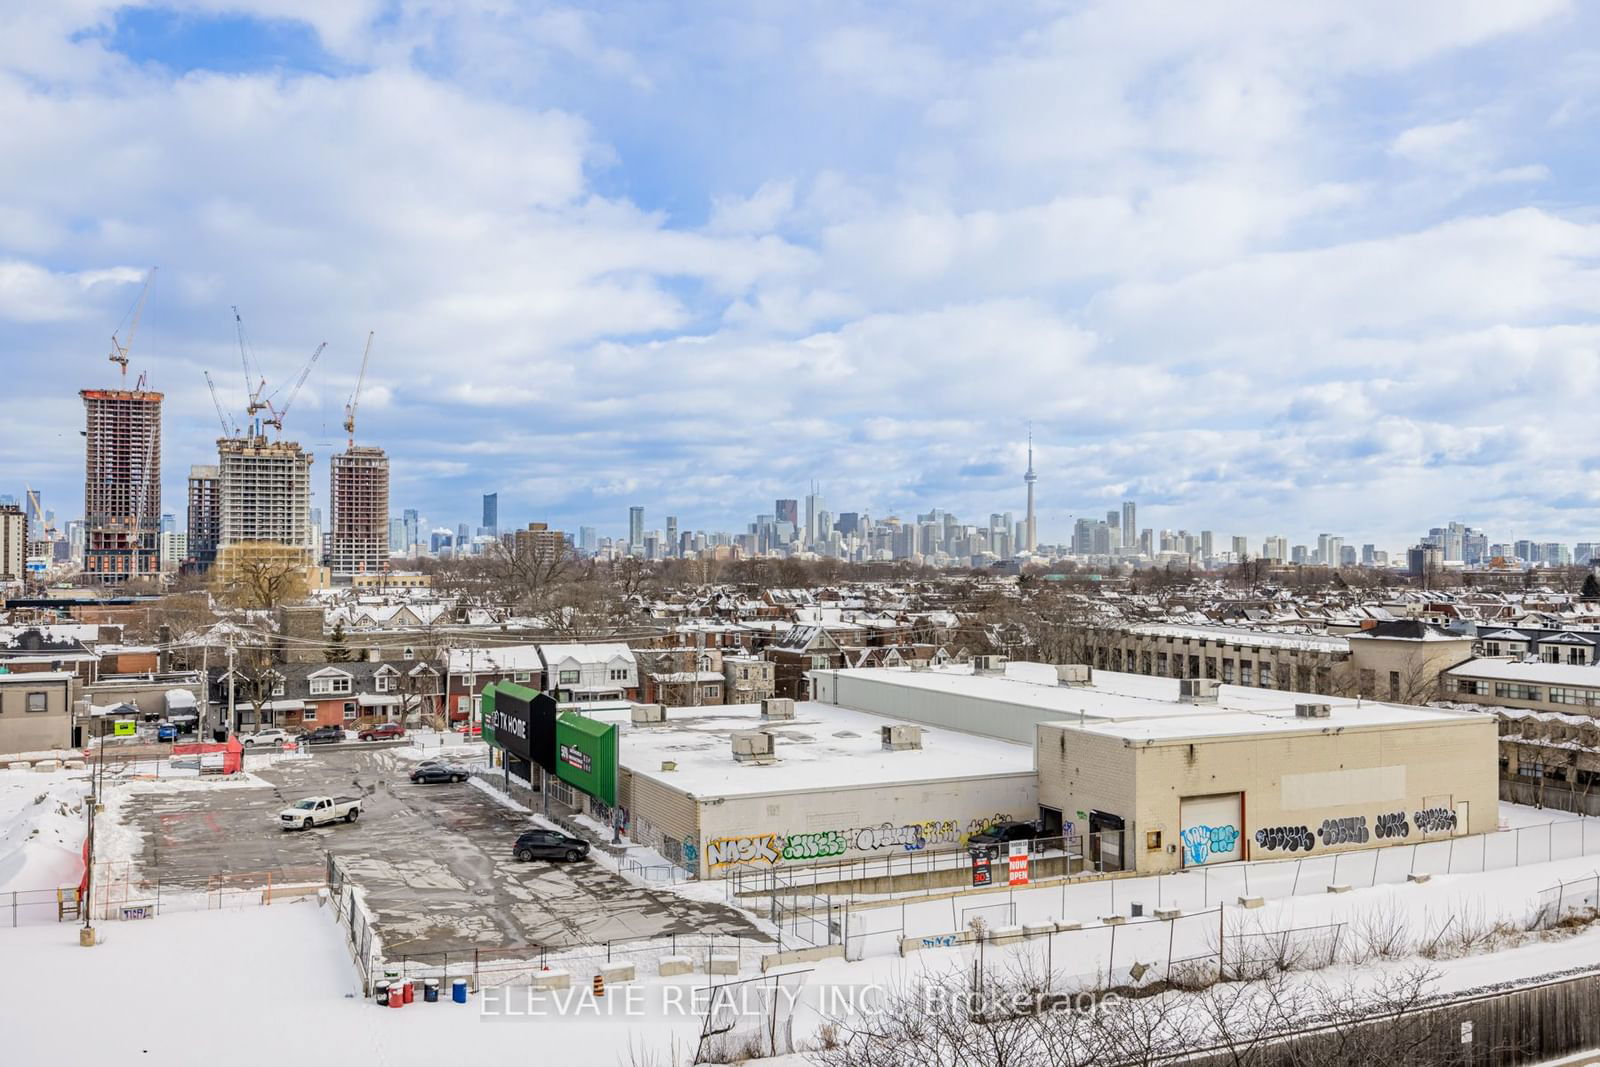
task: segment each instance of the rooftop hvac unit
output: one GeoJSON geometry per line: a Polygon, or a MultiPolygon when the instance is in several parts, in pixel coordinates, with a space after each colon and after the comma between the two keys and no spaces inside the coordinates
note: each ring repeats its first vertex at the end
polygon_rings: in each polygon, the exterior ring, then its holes
{"type": "Polygon", "coordinates": [[[1331,706],[1326,703],[1296,703],[1295,708],[1295,717],[1300,718],[1316,718],[1325,719],[1331,717],[1331,706]]]}
{"type": "Polygon", "coordinates": [[[795,718],[795,701],[790,698],[763,698],[761,702],[761,718],[768,720],[791,720],[795,718]]]}
{"type": "Polygon", "coordinates": [[[1180,701],[1187,703],[1217,703],[1220,682],[1214,679],[1190,678],[1180,680],[1180,701]]]}
{"type": "Polygon", "coordinates": [[[633,725],[648,725],[664,723],[666,717],[664,706],[660,704],[635,704],[632,708],[631,720],[633,725]]]}
{"type": "Polygon", "coordinates": [[[760,730],[737,732],[732,735],[732,753],[735,759],[742,762],[771,762],[774,758],[773,737],[770,733],[760,730]]]}
{"type": "Polygon", "coordinates": [[[671,772],[677,770],[677,765],[675,761],[665,760],[661,762],[660,768],[662,772],[671,772]]]}
{"type": "Polygon", "coordinates": [[[973,657],[972,661],[975,674],[999,674],[1005,672],[1006,657],[998,655],[983,655],[973,657]]]}
{"type": "Polygon", "coordinates": [[[892,724],[881,727],[882,746],[884,750],[891,751],[918,750],[922,749],[922,726],[913,724],[892,724]]]}
{"type": "Polygon", "coordinates": [[[1064,664],[1056,666],[1057,684],[1061,686],[1086,686],[1092,683],[1092,668],[1085,664],[1064,664]]]}

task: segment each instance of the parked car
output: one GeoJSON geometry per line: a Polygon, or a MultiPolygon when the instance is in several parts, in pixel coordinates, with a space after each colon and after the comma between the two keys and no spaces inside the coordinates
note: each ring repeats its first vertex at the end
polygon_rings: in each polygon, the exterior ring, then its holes
{"type": "Polygon", "coordinates": [[[422,783],[465,782],[469,775],[465,769],[444,764],[436,764],[428,766],[419,766],[412,771],[409,777],[412,783],[422,783]]]}
{"type": "Polygon", "coordinates": [[[587,841],[556,831],[539,828],[526,831],[517,838],[513,850],[516,858],[525,862],[538,858],[561,859],[571,863],[587,857],[590,847],[587,841]]]}
{"type": "Polygon", "coordinates": [[[438,757],[432,757],[419,762],[414,769],[421,769],[435,767],[445,767],[453,769],[458,769],[466,772],[467,768],[461,766],[454,761],[446,758],[438,757]]]}
{"type": "Polygon", "coordinates": [[[355,822],[361,812],[362,800],[358,797],[313,796],[302,799],[279,813],[279,824],[284,829],[309,829],[315,826],[343,821],[349,823],[355,822]]]}
{"type": "Polygon", "coordinates": [[[179,732],[175,725],[168,723],[163,723],[158,725],[157,732],[157,740],[165,742],[168,741],[177,741],[179,732]]]}
{"type": "Polygon", "coordinates": [[[245,746],[267,746],[280,745],[290,739],[289,735],[282,729],[273,728],[258,731],[254,733],[241,735],[240,741],[245,746]]]}
{"type": "Polygon", "coordinates": [[[324,725],[316,728],[301,735],[299,740],[308,744],[322,744],[343,742],[345,738],[344,728],[334,725],[324,725]]]}
{"type": "Polygon", "coordinates": [[[1033,841],[1039,837],[1039,827],[1034,823],[1014,821],[998,823],[981,833],[970,836],[967,843],[969,850],[985,852],[991,859],[998,858],[1003,851],[1008,851],[1011,842],[1020,840],[1033,841]]]}
{"type": "Polygon", "coordinates": [[[394,722],[385,722],[360,731],[357,738],[362,741],[404,738],[406,732],[402,724],[394,722]]]}

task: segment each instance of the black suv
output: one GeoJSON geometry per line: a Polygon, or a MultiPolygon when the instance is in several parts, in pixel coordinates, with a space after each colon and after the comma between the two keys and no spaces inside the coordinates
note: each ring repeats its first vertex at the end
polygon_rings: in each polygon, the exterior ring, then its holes
{"type": "Polygon", "coordinates": [[[540,828],[526,831],[517,838],[514,848],[514,855],[518,860],[529,861],[538,858],[562,859],[570,863],[587,857],[590,846],[587,841],[557,831],[540,828]]]}
{"type": "MultiPolygon", "coordinates": [[[[1033,841],[1039,837],[1039,827],[1034,823],[1011,821],[998,823],[981,833],[972,835],[967,841],[969,850],[986,854],[991,859],[997,859],[1003,850],[1009,850],[1009,844],[1014,841],[1023,840],[1033,841]]],[[[1034,844],[1033,849],[1039,848],[1034,844]]]]}
{"type": "Polygon", "coordinates": [[[301,735],[300,740],[308,744],[316,744],[337,743],[345,741],[345,733],[342,727],[334,725],[321,726],[301,735]]]}

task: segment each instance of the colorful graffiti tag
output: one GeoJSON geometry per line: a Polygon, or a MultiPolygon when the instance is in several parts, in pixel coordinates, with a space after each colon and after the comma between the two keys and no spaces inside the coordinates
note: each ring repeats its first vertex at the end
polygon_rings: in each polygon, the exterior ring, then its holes
{"type": "MultiPolygon", "coordinates": [[[[932,845],[956,845],[971,835],[1010,818],[1002,814],[990,818],[970,820],[965,831],[957,820],[935,820],[897,825],[887,822],[878,825],[790,834],[762,834],[713,840],[706,847],[706,863],[713,869],[749,864],[770,865],[781,862],[802,862],[839,856],[851,851],[872,852],[887,849],[917,851],[932,845]]],[[[697,850],[690,842],[684,842],[684,858],[691,866],[697,857],[697,850]]]]}
{"type": "Polygon", "coordinates": [[[829,857],[842,854],[847,846],[845,835],[837,831],[824,831],[820,832],[790,835],[785,839],[782,851],[782,859],[789,861],[806,860],[829,857]]]}
{"type": "Polygon", "coordinates": [[[712,868],[743,864],[776,864],[782,857],[784,838],[774,834],[761,834],[744,837],[715,839],[707,845],[707,863],[712,868]]]}
{"type": "Polygon", "coordinates": [[[1191,864],[1205,864],[1213,854],[1226,855],[1234,851],[1241,835],[1239,830],[1232,825],[1216,827],[1197,825],[1182,830],[1180,835],[1187,862],[1191,864]]]}

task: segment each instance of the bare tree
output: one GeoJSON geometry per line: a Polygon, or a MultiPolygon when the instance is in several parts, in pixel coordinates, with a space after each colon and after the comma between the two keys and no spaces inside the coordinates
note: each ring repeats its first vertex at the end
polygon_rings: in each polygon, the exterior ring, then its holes
{"type": "Polygon", "coordinates": [[[307,560],[304,549],[268,542],[251,542],[227,546],[219,552],[217,564],[213,569],[213,585],[220,597],[234,606],[250,610],[270,610],[285,602],[303,598],[308,591],[307,560]]]}

